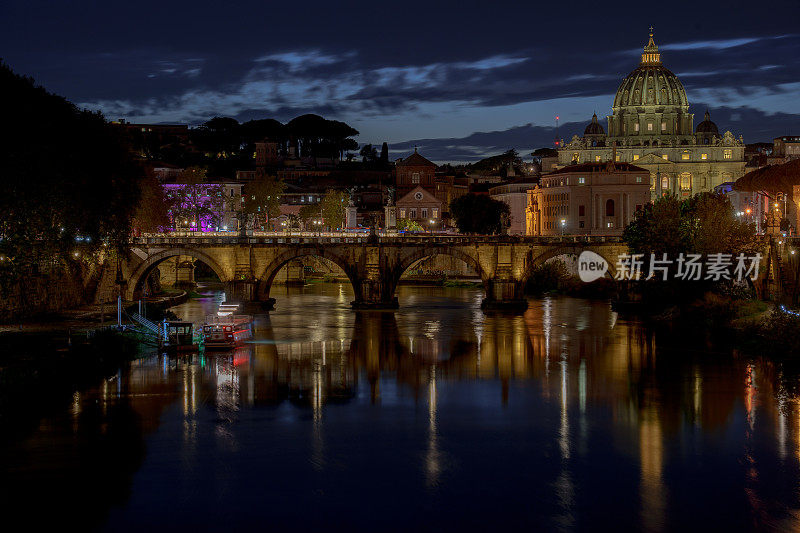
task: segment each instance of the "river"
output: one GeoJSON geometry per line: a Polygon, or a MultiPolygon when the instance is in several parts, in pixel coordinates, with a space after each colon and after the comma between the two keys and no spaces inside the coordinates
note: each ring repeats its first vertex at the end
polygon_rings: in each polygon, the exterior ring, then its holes
{"type": "MultiPolygon", "coordinates": [[[[376,531],[506,529],[529,527],[546,530],[800,529],[800,418],[796,396],[797,382],[778,364],[672,334],[659,337],[636,320],[617,316],[608,303],[560,297],[536,299],[522,316],[486,315],[480,310],[480,290],[400,286],[397,312],[355,312],[348,307],[353,295],[346,285],[320,284],[273,290],[277,310],[257,318],[254,342],[231,353],[175,358],[152,354],[125,365],[117,374],[75,394],[70,405],[56,405],[22,437],[3,444],[0,457],[5,512],[23,519],[29,530],[52,524],[110,531],[275,529],[376,531]]],[[[219,292],[173,309],[182,318],[200,322],[223,298],[219,292]]]]}

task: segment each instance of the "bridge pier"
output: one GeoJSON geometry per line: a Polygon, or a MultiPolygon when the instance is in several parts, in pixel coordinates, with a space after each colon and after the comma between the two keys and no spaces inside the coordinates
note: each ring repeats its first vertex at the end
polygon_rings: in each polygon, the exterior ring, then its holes
{"type": "Polygon", "coordinates": [[[486,288],[486,296],[482,302],[481,309],[488,310],[511,311],[525,311],[528,307],[528,302],[524,294],[524,286],[523,282],[511,279],[489,279],[486,288]]]}
{"type": "Polygon", "coordinates": [[[370,273],[366,279],[363,279],[354,284],[353,288],[355,292],[355,300],[351,303],[352,309],[395,309],[399,308],[399,303],[398,299],[394,294],[394,287],[397,285],[386,279],[388,277],[384,272],[377,271],[370,273]]]}

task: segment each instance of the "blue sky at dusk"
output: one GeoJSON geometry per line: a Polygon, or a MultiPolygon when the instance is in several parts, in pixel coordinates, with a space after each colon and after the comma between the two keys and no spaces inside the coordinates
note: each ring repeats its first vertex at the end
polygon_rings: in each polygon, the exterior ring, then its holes
{"type": "Polygon", "coordinates": [[[191,2],[46,2],[5,0],[0,7],[0,54],[12,68],[84,107],[101,110],[109,119],[124,118],[134,122],[176,122],[198,124],[218,114],[244,120],[269,117],[284,121],[308,112],[348,122],[360,131],[359,142],[388,142],[397,156],[416,145],[434,161],[472,160],[513,147],[523,153],[552,144],[554,116],[560,115],[562,137],[581,132],[595,110],[601,118],[610,112],[611,99],[622,78],[635,68],[651,23],[665,63],[684,83],[698,123],[707,106],[721,129],[744,135],[746,142],[767,141],[778,135],[799,133],[800,104],[800,1],[772,1],[767,8],[752,2],[675,2],[666,10],[661,3],[625,2],[604,3],[408,2],[393,3],[191,2]]]}

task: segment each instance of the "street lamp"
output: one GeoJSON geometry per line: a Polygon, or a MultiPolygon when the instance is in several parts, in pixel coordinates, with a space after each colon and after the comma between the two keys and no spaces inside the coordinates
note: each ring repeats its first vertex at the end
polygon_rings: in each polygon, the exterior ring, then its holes
{"type": "Polygon", "coordinates": [[[561,234],[563,237],[564,233],[566,224],[566,219],[561,219],[560,224],[561,222],[561,234]]]}
{"type": "Polygon", "coordinates": [[[429,233],[432,233],[434,224],[436,223],[435,219],[430,219],[429,222],[429,233]]]}

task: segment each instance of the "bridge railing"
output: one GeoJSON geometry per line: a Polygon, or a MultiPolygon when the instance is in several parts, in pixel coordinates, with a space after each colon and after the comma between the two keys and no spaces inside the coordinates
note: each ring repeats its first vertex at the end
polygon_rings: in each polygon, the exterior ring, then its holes
{"type": "MultiPolygon", "coordinates": [[[[376,242],[367,234],[343,232],[295,232],[291,233],[277,232],[248,232],[244,235],[230,232],[172,232],[143,234],[132,239],[132,244],[141,245],[194,245],[273,244],[363,244],[376,242]]],[[[576,244],[593,245],[623,243],[622,238],[618,236],[586,235],[570,235],[547,237],[541,237],[494,235],[472,235],[440,233],[425,234],[421,233],[404,234],[389,232],[381,232],[376,235],[377,243],[386,244],[486,244],[509,243],[551,245],[572,245],[576,244]]]]}

